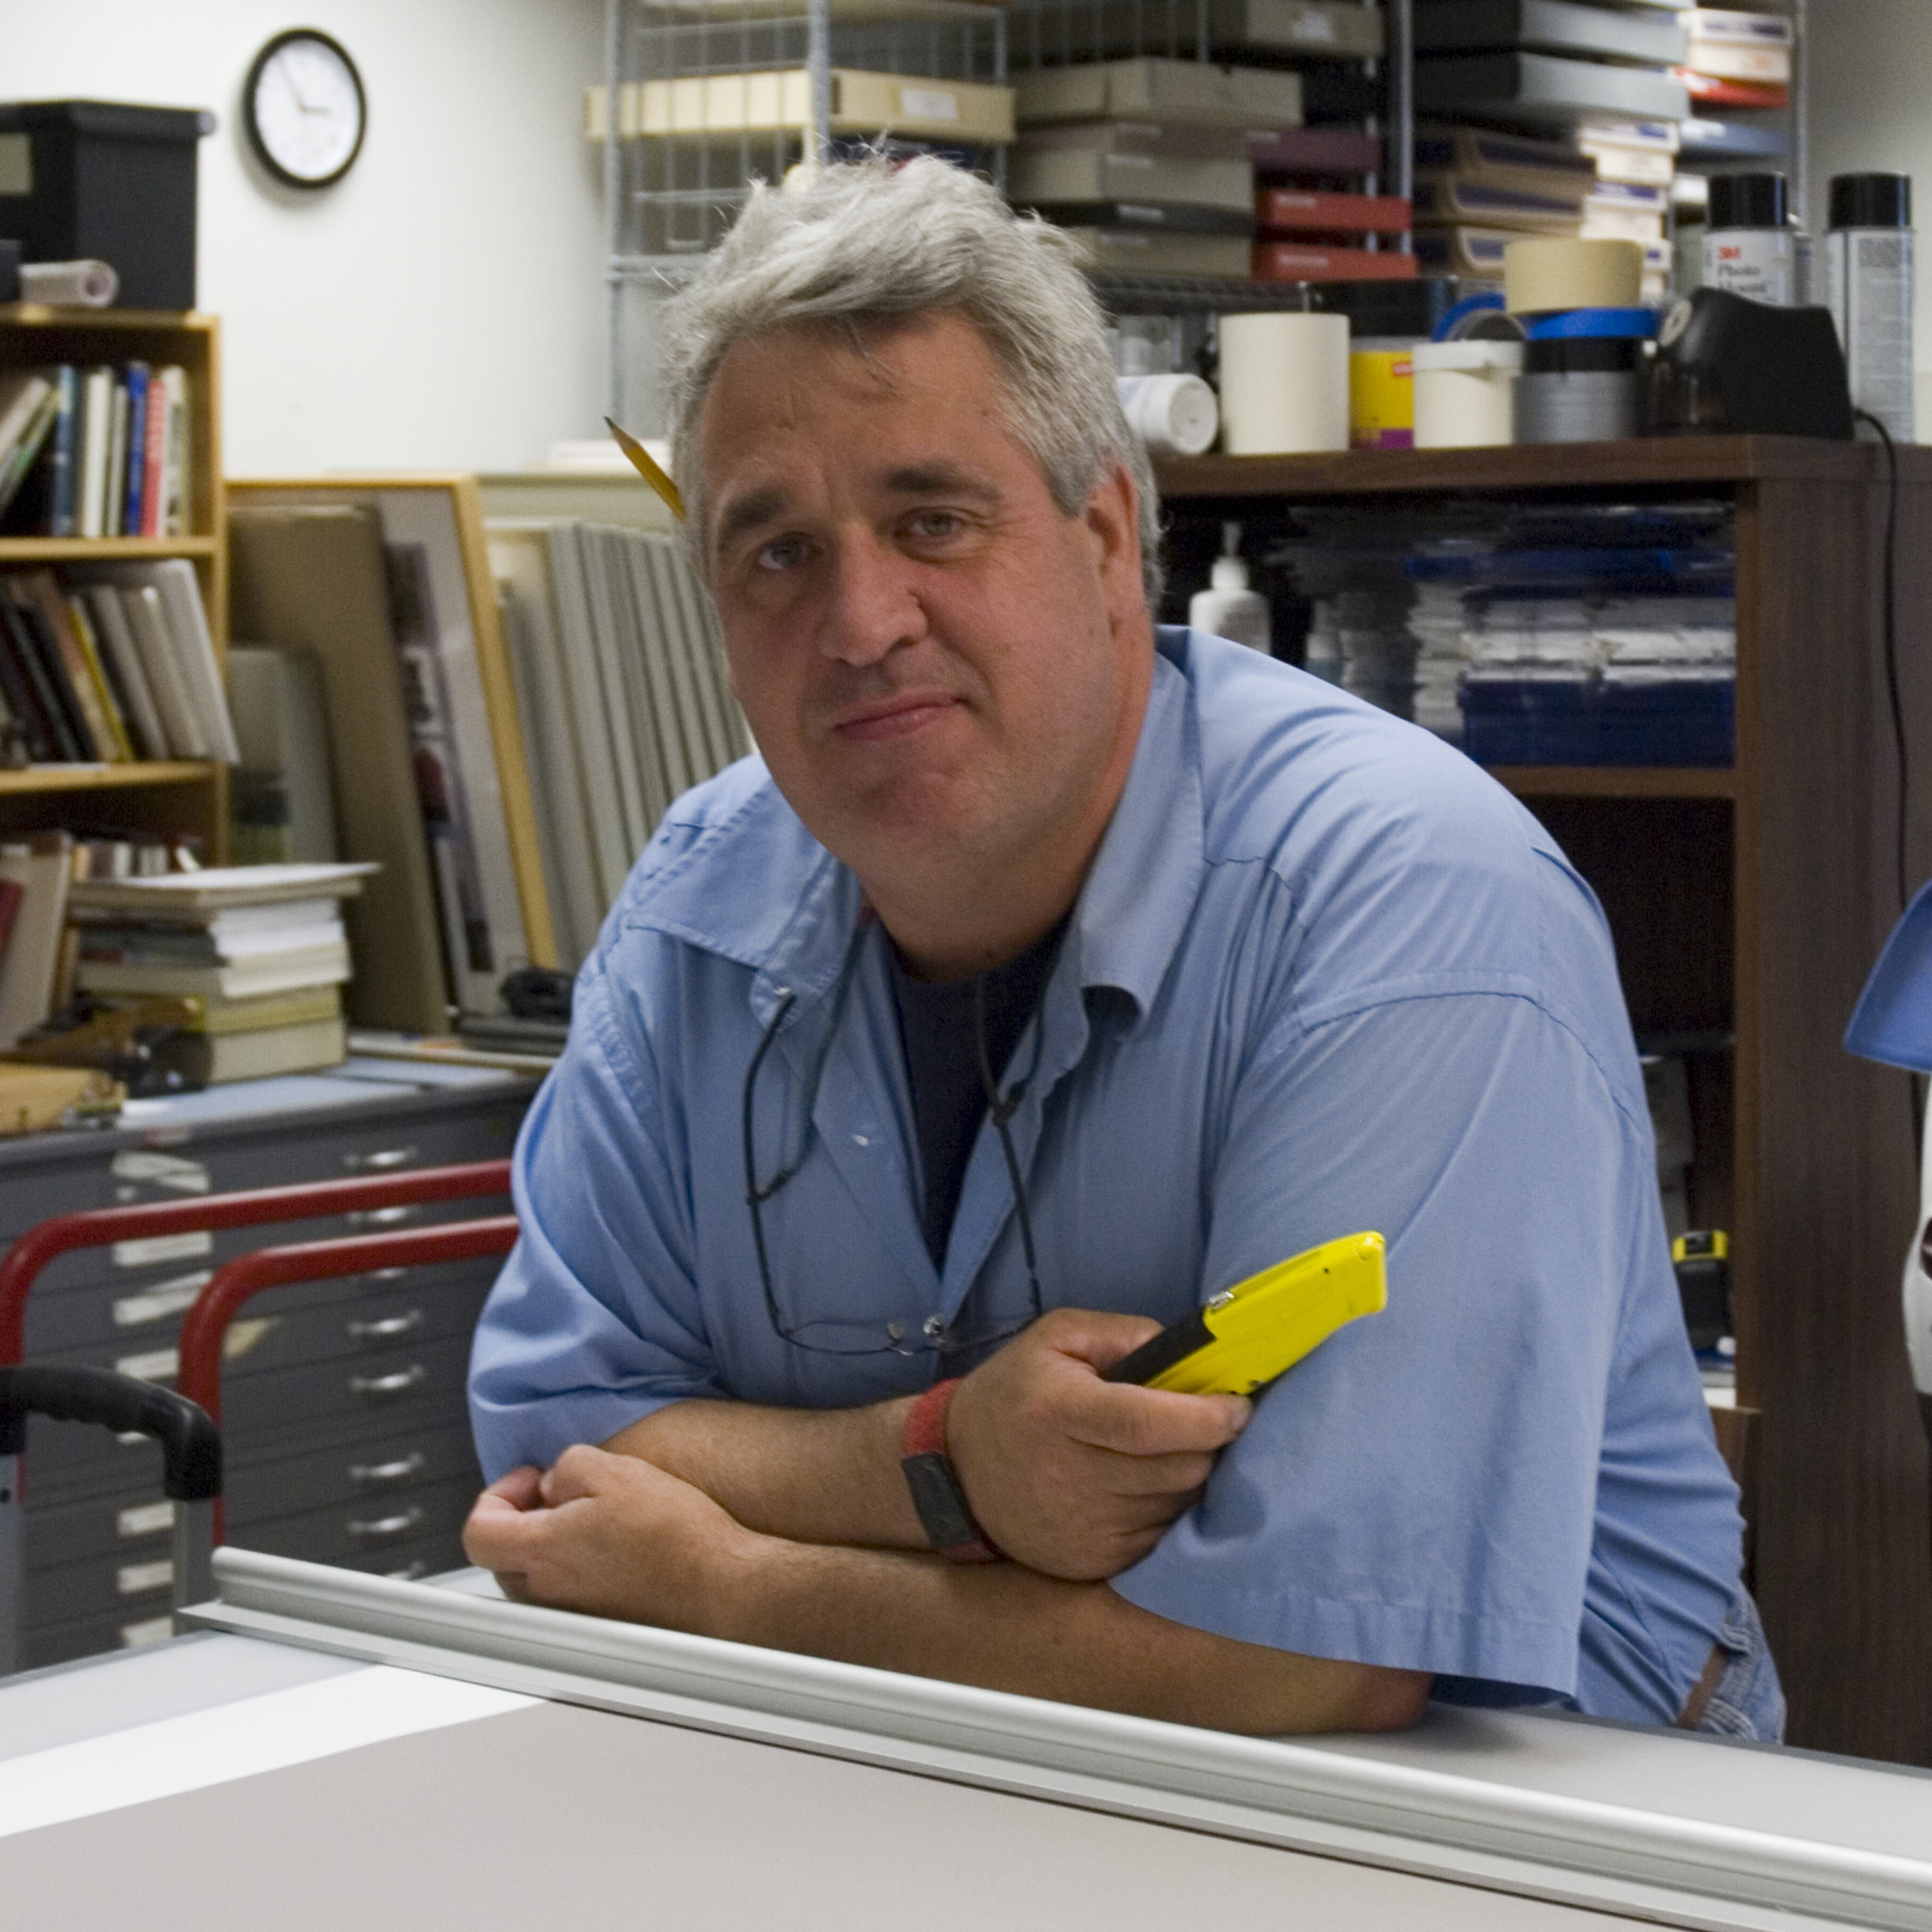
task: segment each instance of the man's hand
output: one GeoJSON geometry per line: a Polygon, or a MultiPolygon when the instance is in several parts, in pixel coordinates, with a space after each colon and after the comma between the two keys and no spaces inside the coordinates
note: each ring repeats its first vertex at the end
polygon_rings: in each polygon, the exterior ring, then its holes
{"type": "Polygon", "coordinates": [[[1004,1551],[1043,1575],[1077,1581],[1105,1579],[1138,1561],[1202,1492],[1216,1453],[1240,1433],[1253,1409],[1245,1397],[1186,1395],[1101,1381],[1099,1373],[1160,1331],[1148,1318],[1065,1309],[1049,1312],[961,1381],[947,1415],[948,1450],[977,1519],[1004,1551]]]}
{"type": "Polygon", "coordinates": [[[696,1487],[634,1458],[579,1445],[566,1451],[547,1474],[527,1465],[510,1472],[479,1495],[464,1530],[464,1547],[471,1561],[496,1573],[507,1595],[523,1601],[707,1634],[724,1634],[720,1616],[757,1539],[696,1487]]]}

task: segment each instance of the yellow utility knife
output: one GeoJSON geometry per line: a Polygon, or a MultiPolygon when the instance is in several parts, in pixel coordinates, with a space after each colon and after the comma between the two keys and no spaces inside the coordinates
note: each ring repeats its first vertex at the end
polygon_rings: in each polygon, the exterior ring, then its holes
{"type": "Polygon", "coordinates": [[[1166,1329],[1102,1374],[1102,1379],[1189,1393],[1250,1393],[1274,1379],[1351,1320],[1380,1311],[1386,1302],[1385,1243],[1379,1233],[1364,1232],[1328,1242],[1274,1265],[1217,1294],[1192,1315],[1166,1329]]]}

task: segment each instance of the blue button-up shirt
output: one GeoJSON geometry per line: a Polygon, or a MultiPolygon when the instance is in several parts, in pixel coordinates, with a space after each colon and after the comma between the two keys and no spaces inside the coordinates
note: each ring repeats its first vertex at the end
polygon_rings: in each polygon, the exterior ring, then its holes
{"type": "MultiPolygon", "coordinates": [[[[1741,1525],[1687,1344],[1661,1218],[1650,1123],[1608,937],[1597,901],[1536,821],[1476,767],[1431,736],[1256,653],[1192,632],[1163,629],[1141,743],[1015,1070],[1039,1061],[1010,1131],[1028,1193],[1045,1302],[1179,1319],[1207,1296],[1317,1242],[1370,1228],[1388,1238],[1388,1308],[1343,1330],[1265,1392],[1198,1504],[1111,1587],[1161,1617],[1266,1646],[1435,1673],[1449,1695],[1566,1698],[1594,1714],[1669,1722],[1697,1678],[1739,1586],[1741,1525]]],[[[571,1044],[531,1109],[516,1156],[523,1237],[485,1309],[472,1358],[472,1413],[488,1474],[606,1437],[663,1405],[696,1395],[809,1407],[860,1404],[925,1387],[942,1370],[931,1353],[815,1353],[780,1338],[763,1302],[747,1202],[740,1116],[747,1069],[767,1027],[778,1026],[752,1099],[759,1180],[804,1156],[764,1210],[774,1293],[786,1328],[833,1346],[874,1348],[937,1315],[975,1330],[1023,1317],[1029,1300],[1009,1179],[990,1125],[975,1146],[943,1270],[922,1240],[919,1151],[880,933],[862,944],[842,1020],[828,1033],[830,999],[862,911],[857,880],[808,833],[756,760],[744,761],[675,805],[638,866],[580,980],[571,1044]],[[801,1108],[823,1055],[809,1130],[801,1108]]]]}

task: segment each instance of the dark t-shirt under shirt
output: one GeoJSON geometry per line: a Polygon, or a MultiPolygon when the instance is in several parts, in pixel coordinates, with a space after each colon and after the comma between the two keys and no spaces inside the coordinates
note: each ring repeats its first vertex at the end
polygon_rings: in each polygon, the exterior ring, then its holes
{"type": "Polygon", "coordinates": [[[983,980],[986,1061],[1002,1093],[1010,1085],[1005,1069],[1037,1004],[1064,930],[1065,921],[1027,952],[983,975],[928,983],[913,978],[895,947],[891,948],[892,979],[923,1175],[923,1232],[935,1267],[942,1267],[973,1145],[988,1105],[976,1041],[975,988],[983,980]]]}

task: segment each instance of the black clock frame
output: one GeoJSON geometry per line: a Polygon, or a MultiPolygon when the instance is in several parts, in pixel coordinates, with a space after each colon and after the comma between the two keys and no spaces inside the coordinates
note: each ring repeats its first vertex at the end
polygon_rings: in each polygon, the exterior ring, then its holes
{"type": "Polygon", "coordinates": [[[368,103],[359,70],[345,46],[324,31],[301,26],[276,33],[258,50],[244,80],[242,98],[242,120],[256,160],[283,185],[308,190],[324,188],[343,180],[357,159],[368,128],[368,103]],[[270,154],[256,120],[256,92],[266,67],[283,47],[295,43],[319,43],[333,52],[342,63],[355,90],[358,117],[355,142],[346,158],[326,177],[297,176],[285,168],[270,154]]]}

